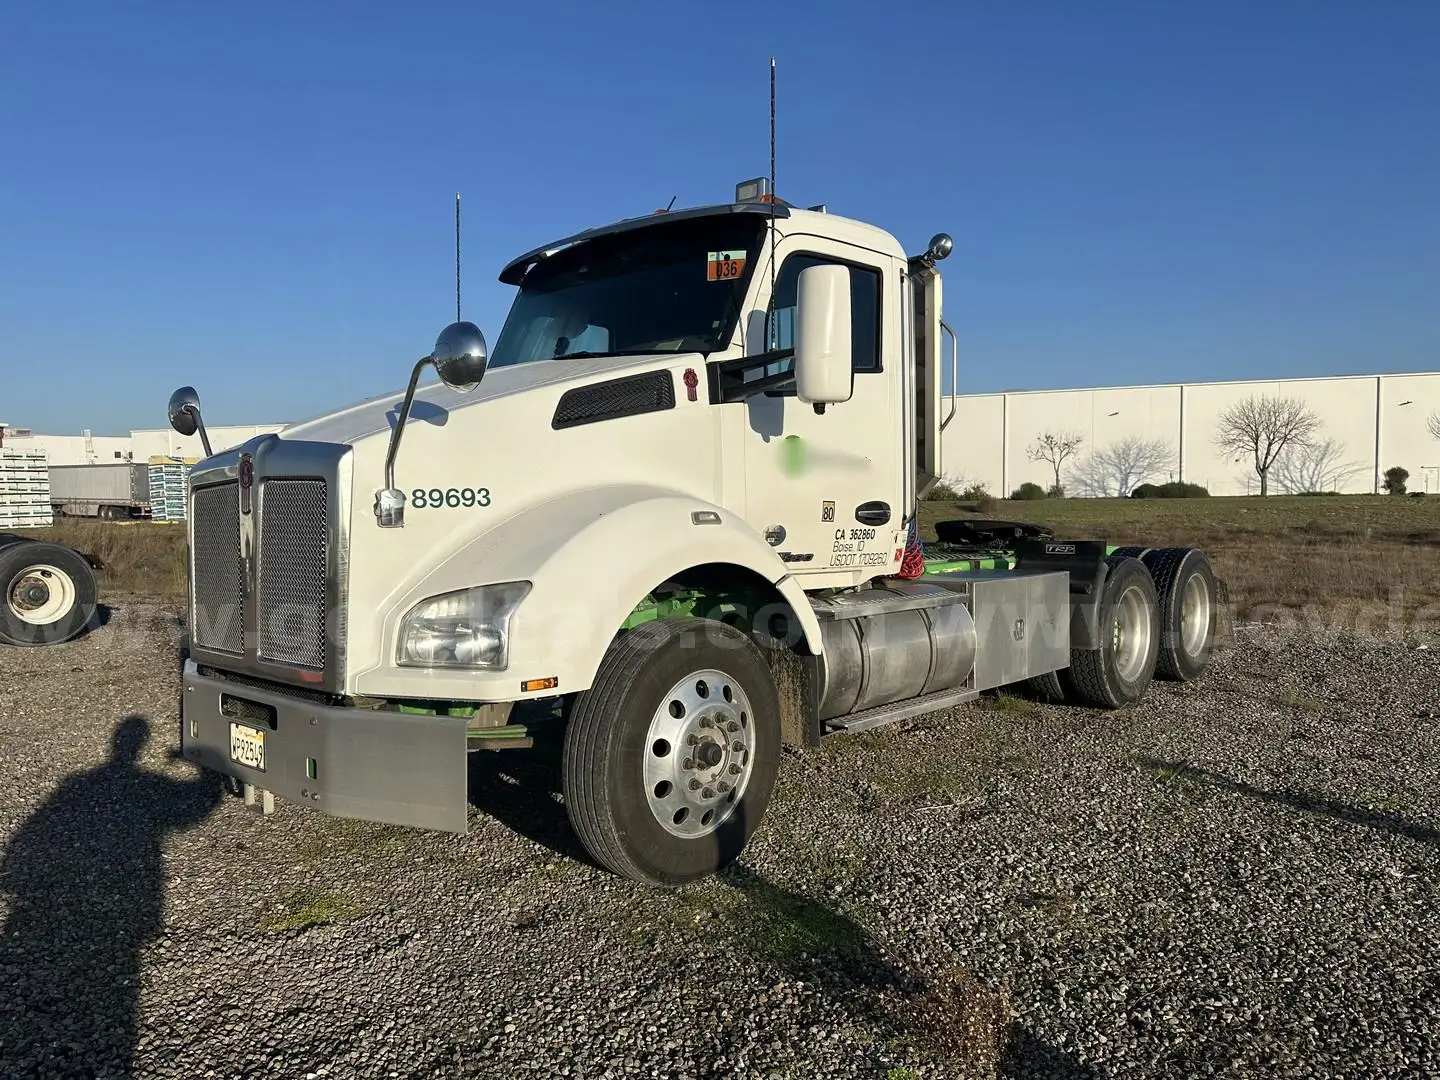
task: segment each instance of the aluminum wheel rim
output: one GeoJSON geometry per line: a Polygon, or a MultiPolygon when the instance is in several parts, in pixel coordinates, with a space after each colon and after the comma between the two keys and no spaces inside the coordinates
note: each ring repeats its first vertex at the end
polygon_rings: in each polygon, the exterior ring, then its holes
{"type": "Polygon", "coordinates": [[[754,759],[754,717],[748,697],[738,682],[722,671],[707,669],[691,673],[676,683],[661,700],[649,727],[644,748],[644,775],[647,803],[657,822],[670,834],[687,839],[703,838],[715,832],[735,811],[752,774],[754,759]]]}
{"type": "Polygon", "coordinates": [[[1117,672],[1125,682],[1135,682],[1142,673],[1149,653],[1152,630],[1151,610],[1145,595],[1138,586],[1132,585],[1124,590],[1116,605],[1112,638],[1117,672]]]}
{"type": "Polygon", "coordinates": [[[43,626],[58,622],[74,608],[77,588],[69,574],[57,567],[45,564],[36,564],[23,569],[12,578],[6,590],[6,603],[11,615],[28,625],[43,626]]]}
{"type": "Polygon", "coordinates": [[[1187,581],[1181,594],[1181,646],[1185,654],[1192,657],[1199,655],[1202,651],[1208,634],[1211,618],[1211,602],[1208,584],[1200,574],[1194,574],[1187,581]]]}

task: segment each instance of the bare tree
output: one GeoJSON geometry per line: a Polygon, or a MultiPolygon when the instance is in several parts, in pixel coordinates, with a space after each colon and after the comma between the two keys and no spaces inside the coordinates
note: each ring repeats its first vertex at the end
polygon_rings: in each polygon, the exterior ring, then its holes
{"type": "Polygon", "coordinates": [[[1240,401],[1221,414],[1215,442],[1220,449],[1240,457],[1250,456],[1260,483],[1260,495],[1268,495],[1268,475],[1277,457],[1288,447],[1309,444],[1321,423],[1319,418],[1301,399],[1258,395],[1240,401]]]}
{"type": "Polygon", "coordinates": [[[1306,492],[1339,490],[1345,483],[1361,473],[1368,471],[1367,466],[1346,460],[1346,448],[1344,443],[1334,438],[1327,438],[1322,441],[1290,445],[1276,456],[1271,469],[1276,486],[1282,493],[1297,494],[1306,492]]]}
{"type": "Polygon", "coordinates": [[[1075,467],[1069,481],[1077,494],[1095,497],[1126,496],[1138,485],[1165,476],[1175,465],[1176,453],[1165,440],[1133,434],[1125,437],[1101,450],[1094,451],[1075,467]]]}
{"type": "Polygon", "coordinates": [[[1427,429],[1433,438],[1440,440],[1440,411],[1436,411],[1431,413],[1426,422],[1427,429]]]}
{"type": "Polygon", "coordinates": [[[1033,462],[1044,462],[1050,465],[1054,476],[1053,491],[1059,491],[1061,487],[1061,472],[1065,462],[1075,455],[1083,440],[1083,436],[1076,432],[1059,433],[1047,432],[1037,437],[1027,451],[1027,458],[1033,462]]]}

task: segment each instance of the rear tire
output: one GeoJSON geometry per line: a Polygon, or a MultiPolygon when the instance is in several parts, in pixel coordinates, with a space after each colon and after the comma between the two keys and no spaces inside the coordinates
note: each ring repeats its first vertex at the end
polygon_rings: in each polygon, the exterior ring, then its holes
{"type": "Polygon", "coordinates": [[[56,544],[42,541],[22,542],[0,546],[0,641],[17,646],[37,646],[63,643],[79,635],[91,621],[95,611],[96,585],[91,567],[78,553],[56,544]]]}
{"type": "Polygon", "coordinates": [[[771,672],[755,644],[742,631],[714,620],[687,618],[652,622],[623,633],[608,649],[592,688],[579,694],[567,726],[563,748],[562,787],[568,816],[585,849],[600,864],[618,875],[650,884],[679,885],[715,873],[739,857],[767,810],[778,770],[780,742],[780,700],[771,672]]]}
{"type": "Polygon", "coordinates": [[[1200,678],[1208,668],[1220,628],[1221,609],[1215,575],[1208,557],[1197,549],[1177,547],[1152,550],[1143,558],[1156,584],[1161,618],[1160,647],[1156,671],[1157,677],[1186,683],[1200,678]]]}
{"type": "Polygon", "coordinates": [[[1047,703],[1062,703],[1066,697],[1066,692],[1058,671],[1053,671],[1040,675],[1031,677],[1025,681],[1025,686],[1031,696],[1037,700],[1047,703]]]}
{"type": "Polygon", "coordinates": [[[1139,559],[1129,556],[1111,555],[1106,561],[1109,568],[1098,607],[1099,649],[1072,649],[1066,682],[1080,702],[1093,707],[1113,710],[1133,704],[1142,698],[1154,676],[1159,653],[1160,623],[1157,589],[1149,571],[1139,559]]]}

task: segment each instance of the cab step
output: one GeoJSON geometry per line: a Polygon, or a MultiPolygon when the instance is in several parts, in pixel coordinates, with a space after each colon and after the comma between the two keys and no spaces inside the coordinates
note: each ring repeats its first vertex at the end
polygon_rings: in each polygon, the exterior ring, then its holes
{"type": "Polygon", "coordinates": [[[857,733],[974,700],[980,696],[979,691],[967,688],[941,691],[880,706],[825,721],[828,734],[857,733]]]}

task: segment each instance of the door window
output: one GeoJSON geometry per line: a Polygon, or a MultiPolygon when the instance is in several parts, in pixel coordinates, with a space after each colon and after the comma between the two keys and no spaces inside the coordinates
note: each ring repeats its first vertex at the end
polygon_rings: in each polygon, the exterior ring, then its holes
{"type": "MultiPolygon", "coordinates": [[[[847,264],[850,274],[852,337],[852,368],[856,373],[880,371],[880,331],[881,275],[878,270],[847,264]]],[[[775,348],[779,350],[793,350],[799,274],[810,266],[835,264],[838,260],[807,254],[791,256],[782,265],[776,286],[775,319],[775,348]]],[[[769,340],[767,327],[766,345],[768,349],[769,340]]]]}

